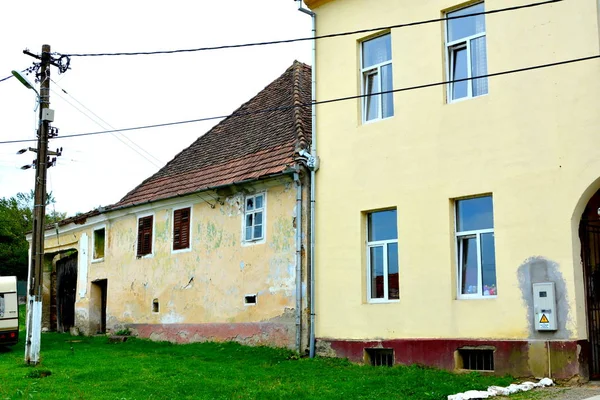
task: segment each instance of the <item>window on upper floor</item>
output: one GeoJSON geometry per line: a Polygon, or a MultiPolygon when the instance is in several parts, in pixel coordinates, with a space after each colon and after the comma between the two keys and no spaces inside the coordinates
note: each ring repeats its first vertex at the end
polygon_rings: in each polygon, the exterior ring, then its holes
{"type": "Polygon", "coordinates": [[[92,261],[100,261],[104,258],[105,250],[105,238],[106,228],[102,227],[93,231],[93,254],[92,261]]]}
{"type": "Polygon", "coordinates": [[[245,200],[244,223],[244,240],[248,242],[251,241],[257,241],[264,238],[265,208],[265,193],[261,193],[256,195],[246,196],[245,200]]]}
{"type": "Polygon", "coordinates": [[[493,205],[492,196],[484,196],[455,201],[456,225],[456,239],[458,266],[458,298],[477,298],[493,296],[497,296],[496,271],[494,226],[493,205]]]}
{"type": "Polygon", "coordinates": [[[136,254],[138,258],[148,255],[152,255],[153,239],[153,215],[138,218],[138,224],[137,247],[136,254]]]}
{"type": "Polygon", "coordinates": [[[395,209],[368,213],[367,218],[367,258],[368,302],[382,302],[399,299],[399,264],[398,257],[397,212],[395,209]]]}
{"type": "MultiPolygon", "coordinates": [[[[448,102],[466,98],[480,96],[488,93],[488,78],[467,79],[488,74],[487,64],[486,35],[485,15],[472,16],[448,20],[446,22],[446,46],[447,76],[450,83],[448,87],[448,102]],[[456,80],[460,82],[451,82],[456,80]]],[[[482,2],[446,14],[446,18],[458,17],[471,14],[485,12],[484,3],[482,2]]]]}
{"type": "Polygon", "coordinates": [[[179,250],[190,249],[190,229],[191,207],[174,210],[173,215],[173,251],[179,250]]]}
{"type": "Polygon", "coordinates": [[[361,62],[362,84],[362,93],[365,97],[362,98],[362,102],[363,122],[367,122],[394,116],[393,93],[377,94],[373,94],[393,90],[392,65],[391,40],[391,34],[384,35],[365,41],[361,43],[361,62]]]}

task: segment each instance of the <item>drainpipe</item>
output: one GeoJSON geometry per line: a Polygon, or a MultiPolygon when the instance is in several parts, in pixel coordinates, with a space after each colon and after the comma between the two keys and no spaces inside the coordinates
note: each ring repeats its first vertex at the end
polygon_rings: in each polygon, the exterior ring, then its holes
{"type": "Polygon", "coordinates": [[[294,172],[293,176],[296,187],[296,239],[295,237],[296,245],[296,322],[296,348],[299,354],[302,350],[301,344],[302,326],[301,322],[302,318],[302,259],[301,255],[302,241],[302,183],[298,172],[294,172]]]}
{"type": "Polygon", "coordinates": [[[311,107],[312,120],[311,153],[307,157],[307,164],[310,170],[310,225],[309,229],[310,243],[310,264],[309,268],[310,286],[309,306],[310,314],[309,355],[312,359],[315,355],[315,176],[319,166],[319,161],[317,155],[317,137],[316,133],[317,129],[316,120],[316,39],[316,14],[313,12],[303,7],[302,0],[299,0],[298,10],[312,17],[312,64],[311,68],[312,78],[311,94],[312,108],[311,107]]]}

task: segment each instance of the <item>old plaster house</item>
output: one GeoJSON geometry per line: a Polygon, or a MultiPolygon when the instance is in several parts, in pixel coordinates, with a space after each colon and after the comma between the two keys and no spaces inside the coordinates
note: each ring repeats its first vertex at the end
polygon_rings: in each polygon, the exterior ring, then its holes
{"type": "Polygon", "coordinates": [[[472,369],[519,376],[600,377],[600,275],[598,271],[600,251],[600,73],[599,6],[598,0],[549,2],[533,6],[534,1],[388,0],[306,0],[307,5],[316,15],[317,36],[423,21],[429,22],[413,26],[380,29],[316,41],[317,101],[358,96],[354,99],[318,105],[316,131],[322,163],[316,179],[316,332],[318,352],[376,364],[417,363],[451,369],[472,369]],[[488,13],[514,6],[526,7],[488,13]],[[563,65],[546,65],[564,61],[573,61],[563,65]]]}
{"type": "Polygon", "coordinates": [[[296,61],[287,71],[232,114],[181,152],[170,162],[127,194],[116,204],[62,221],[57,228],[46,231],[44,277],[43,326],[52,330],[66,331],[74,327],[87,335],[128,328],[141,337],[180,342],[211,340],[235,340],[249,344],[268,344],[301,350],[307,346],[307,294],[306,275],[307,177],[300,152],[311,144],[311,109],[297,105],[311,103],[311,69],[296,61]]]}

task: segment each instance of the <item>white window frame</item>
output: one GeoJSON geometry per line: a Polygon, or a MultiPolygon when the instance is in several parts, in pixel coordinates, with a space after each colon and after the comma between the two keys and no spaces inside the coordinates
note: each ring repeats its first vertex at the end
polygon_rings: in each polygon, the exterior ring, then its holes
{"type": "Polygon", "coordinates": [[[92,263],[102,262],[106,256],[106,248],[107,232],[106,225],[102,225],[102,226],[95,227],[92,232],[92,263]],[[98,258],[94,258],[95,254],[96,243],[96,231],[102,230],[103,228],[104,230],[104,242],[103,257],[98,258]]]}
{"type": "Polygon", "coordinates": [[[361,83],[362,107],[361,105],[362,113],[362,120],[363,124],[366,124],[386,119],[393,118],[394,113],[388,117],[383,118],[383,94],[375,95],[367,95],[367,85],[368,81],[367,77],[375,73],[377,76],[379,87],[379,92],[383,92],[382,75],[381,68],[388,65],[392,65],[392,74],[393,72],[393,56],[387,61],[367,67],[363,67],[363,54],[364,44],[370,40],[385,36],[390,34],[390,42],[391,40],[391,32],[386,33],[378,36],[368,38],[360,42],[360,54],[361,76],[361,83]],[[378,113],[377,117],[369,120],[367,120],[367,112],[369,101],[376,99],[378,103],[378,113]]]}
{"type": "Polygon", "coordinates": [[[457,274],[457,299],[492,299],[497,297],[497,295],[491,295],[483,296],[483,289],[482,263],[481,244],[481,234],[494,234],[494,228],[465,231],[458,231],[458,215],[457,210],[458,202],[462,200],[467,200],[471,198],[484,197],[491,197],[493,202],[493,195],[485,195],[481,196],[455,199],[454,204],[455,241],[457,260],[456,258],[457,274]],[[462,266],[463,254],[463,240],[467,239],[476,237],[477,263],[477,293],[471,294],[463,294],[461,285],[463,276],[462,266]]]}
{"type": "MultiPolygon", "coordinates": [[[[366,223],[366,247],[367,255],[366,253],[367,263],[367,302],[375,304],[378,303],[390,303],[399,302],[399,299],[389,299],[389,281],[388,251],[388,244],[392,244],[394,243],[398,246],[398,238],[378,241],[369,241],[369,224],[368,220],[370,214],[377,212],[378,211],[366,212],[365,225],[366,223]],[[383,247],[384,275],[384,298],[373,298],[372,295],[371,248],[383,247]]],[[[399,280],[400,265],[398,265],[398,278],[399,280]]],[[[398,264],[400,256],[398,248],[398,264]]],[[[389,210],[379,210],[382,211],[391,211],[389,210]]],[[[396,222],[396,230],[397,228],[397,220],[396,222]]]]}
{"type": "MultiPolygon", "coordinates": [[[[487,35],[487,25],[485,31],[480,33],[463,38],[448,43],[448,20],[446,20],[444,29],[445,35],[446,61],[446,71],[449,83],[447,86],[447,102],[450,103],[458,102],[487,95],[489,92],[483,95],[473,96],[473,79],[466,80],[467,86],[467,96],[455,99],[453,98],[454,80],[453,71],[454,59],[456,51],[465,48],[467,52],[467,78],[472,78],[471,41],[478,38],[483,37],[487,35]]],[[[486,2],[481,1],[456,9],[446,12],[446,17],[451,13],[476,5],[481,4],[486,2]]]]}
{"type": "Polygon", "coordinates": [[[174,254],[188,252],[192,251],[192,234],[193,228],[192,230],[193,214],[193,204],[188,204],[190,205],[185,205],[174,207],[171,212],[171,253],[174,254]],[[174,217],[175,211],[183,209],[187,209],[185,208],[190,208],[189,223],[189,247],[184,249],[174,249],[174,221],[175,223],[174,217]]]}
{"type": "MultiPolygon", "coordinates": [[[[265,243],[266,237],[267,205],[267,195],[266,191],[264,192],[260,192],[249,195],[244,196],[243,210],[242,225],[242,243],[246,245],[260,244],[265,243]],[[249,213],[246,209],[247,201],[250,198],[255,198],[258,196],[263,196],[263,204],[262,208],[257,211],[256,206],[250,213],[262,212],[263,216],[262,225],[262,237],[258,238],[246,239],[246,217],[249,213]]],[[[253,231],[252,231],[254,236],[254,229],[253,231]]]]}
{"type": "Polygon", "coordinates": [[[138,259],[151,258],[154,256],[155,248],[156,231],[155,227],[156,223],[156,217],[154,212],[148,213],[140,214],[136,216],[136,229],[135,234],[136,240],[134,256],[138,259]],[[151,245],[153,250],[149,253],[138,257],[138,248],[139,226],[139,220],[148,216],[152,216],[152,243],[151,245]]]}

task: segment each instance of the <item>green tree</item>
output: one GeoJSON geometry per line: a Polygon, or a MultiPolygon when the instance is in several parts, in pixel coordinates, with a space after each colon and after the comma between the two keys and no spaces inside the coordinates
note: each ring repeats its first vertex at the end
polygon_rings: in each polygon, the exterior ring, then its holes
{"type": "MultiPolygon", "coordinates": [[[[26,233],[32,231],[33,219],[33,209],[34,201],[33,190],[29,193],[18,193],[13,198],[0,198],[0,275],[16,275],[20,281],[27,278],[28,252],[29,245],[26,239],[26,233]]],[[[57,212],[53,210],[46,217],[46,224],[58,222],[66,217],[66,213],[57,212]]],[[[47,204],[51,204],[55,202],[54,197],[49,192],[47,204]]]]}

